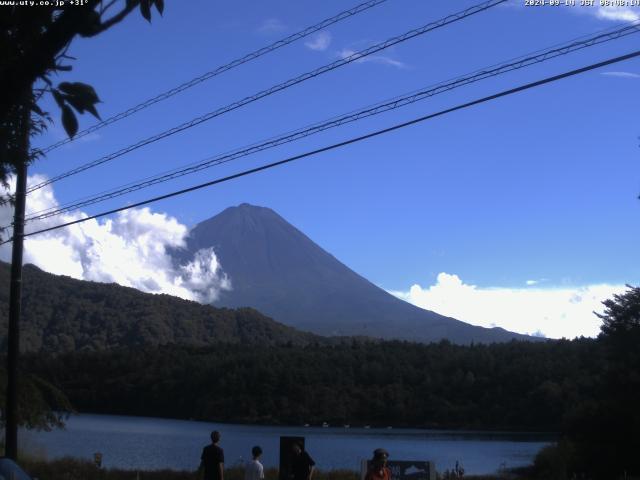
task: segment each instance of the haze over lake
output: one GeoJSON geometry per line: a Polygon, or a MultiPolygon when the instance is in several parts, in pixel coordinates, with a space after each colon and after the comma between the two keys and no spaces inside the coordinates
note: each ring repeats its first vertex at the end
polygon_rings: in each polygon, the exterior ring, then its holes
{"type": "Polygon", "coordinates": [[[66,456],[92,459],[95,452],[103,453],[103,466],[131,469],[161,469],[192,470],[197,468],[202,447],[208,443],[211,430],[216,429],[222,432],[221,446],[225,449],[226,467],[242,464],[250,457],[250,450],[253,445],[261,445],[264,451],[263,462],[266,467],[278,467],[279,436],[305,436],[307,449],[321,470],[342,469],[358,470],[361,459],[369,458],[374,448],[385,447],[395,460],[433,460],[438,471],[452,468],[458,459],[469,474],[493,473],[503,467],[513,467],[529,464],[539,450],[553,440],[553,436],[541,434],[405,429],[380,429],[357,427],[292,427],[240,425],[153,418],[82,414],[69,418],[66,429],[49,432],[21,431],[21,441],[26,448],[51,459],[66,456]]]}

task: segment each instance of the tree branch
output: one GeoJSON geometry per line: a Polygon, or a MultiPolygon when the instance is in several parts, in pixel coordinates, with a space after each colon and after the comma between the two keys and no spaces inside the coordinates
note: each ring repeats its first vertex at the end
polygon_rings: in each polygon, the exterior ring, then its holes
{"type": "Polygon", "coordinates": [[[112,6],[116,4],[118,0],[113,0],[108,3],[109,4],[104,5],[104,3],[101,8],[100,15],[102,15],[106,13],[112,6]]]}
{"type": "Polygon", "coordinates": [[[105,22],[101,22],[100,27],[95,30],[92,34],[85,36],[90,37],[95,36],[107,30],[113,26],[120,22],[130,14],[139,4],[139,0],[130,3],[128,2],[127,6],[121,11],[106,21],[105,22]]]}
{"type": "MultiPolygon", "coordinates": [[[[28,85],[32,85],[38,78],[44,76],[48,70],[55,68],[52,62],[56,57],[88,23],[92,15],[99,15],[95,10],[103,0],[88,0],[86,5],[82,8],[73,8],[65,9],[46,30],[40,37],[38,41],[32,43],[28,51],[21,55],[19,62],[6,65],[13,74],[0,77],[0,120],[5,118],[12,103],[12,97],[21,93],[28,85]]],[[[93,37],[119,23],[140,4],[140,0],[128,0],[125,7],[118,13],[102,23],[98,23],[95,28],[88,32],[81,32],[88,37],[93,37]]]]}

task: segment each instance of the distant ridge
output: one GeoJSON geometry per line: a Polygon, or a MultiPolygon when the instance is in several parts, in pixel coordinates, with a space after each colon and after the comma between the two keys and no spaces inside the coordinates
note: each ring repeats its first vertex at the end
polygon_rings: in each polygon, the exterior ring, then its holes
{"type": "MultiPolygon", "coordinates": [[[[171,344],[206,346],[218,343],[235,343],[260,346],[283,344],[303,345],[324,342],[328,340],[278,323],[250,308],[236,310],[220,309],[171,296],[150,294],[119,285],[84,281],[47,273],[32,265],[25,265],[23,273],[23,291],[20,342],[22,351],[61,353],[77,351],[94,351],[118,348],[145,347],[171,344]]],[[[8,305],[10,265],[0,261],[0,318],[8,319],[8,305]]],[[[6,338],[7,320],[0,322],[0,339],[6,338]]]]}
{"type": "Polygon", "coordinates": [[[431,342],[445,339],[458,344],[503,342],[515,339],[539,340],[535,338],[510,332],[500,328],[484,328],[475,326],[416,307],[393,296],[351,270],[315,243],[271,209],[245,203],[235,207],[231,207],[211,218],[196,225],[190,233],[186,248],[172,253],[179,264],[191,260],[199,249],[213,247],[223,269],[230,278],[233,287],[231,291],[222,292],[216,305],[230,307],[250,306],[285,324],[322,335],[361,335],[379,338],[431,342]]]}

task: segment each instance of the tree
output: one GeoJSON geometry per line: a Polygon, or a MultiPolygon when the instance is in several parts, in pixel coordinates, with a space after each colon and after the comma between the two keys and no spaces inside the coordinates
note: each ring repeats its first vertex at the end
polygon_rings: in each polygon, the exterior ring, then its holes
{"type": "Polygon", "coordinates": [[[640,439],[638,435],[640,426],[640,287],[628,286],[628,291],[603,302],[606,308],[602,315],[598,315],[603,322],[599,339],[603,344],[606,363],[604,371],[601,401],[607,411],[606,418],[610,421],[604,430],[610,433],[611,464],[608,474],[610,475],[612,471],[621,474],[640,474],[640,459],[637,453],[640,449],[640,439]]]}
{"type": "Polygon", "coordinates": [[[101,100],[91,86],[81,82],[63,82],[54,87],[52,80],[54,73],[70,71],[73,67],[68,63],[74,59],[66,54],[74,37],[94,37],[118,24],[137,8],[147,21],[151,21],[151,6],[155,7],[161,15],[164,9],[164,0],[83,0],[80,6],[77,1],[65,0],[58,2],[60,6],[0,6],[0,181],[6,188],[9,175],[15,172],[18,164],[32,161],[39,156],[39,152],[25,152],[23,138],[42,132],[51,120],[50,114],[39,107],[38,102],[45,94],[51,94],[60,108],[62,125],[69,136],[74,136],[78,128],[76,113],[82,114],[88,112],[99,118],[96,105],[101,100]]]}
{"type": "Polygon", "coordinates": [[[640,408],[640,288],[629,286],[627,291],[603,302],[606,308],[603,314],[597,314],[603,321],[598,341],[602,360],[600,377],[596,379],[591,397],[584,400],[580,408],[576,408],[567,426],[567,432],[576,456],[572,469],[586,472],[593,478],[600,479],[619,478],[623,476],[640,474],[640,459],[637,454],[640,449],[640,408]]]}
{"type": "MultiPolygon", "coordinates": [[[[64,421],[69,414],[75,412],[67,396],[58,388],[38,375],[28,374],[21,377],[20,399],[18,413],[19,424],[27,428],[48,431],[54,428],[64,427],[64,421]]],[[[0,402],[4,403],[6,378],[6,371],[0,367],[0,402]]],[[[4,417],[0,421],[0,425],[4,428],[4,417]]]]}
{"type": "Polygon", "coordinates": [[[630,334],[632,337],[640,332],[640,287],[634,287],[627,285],[629,290],[623,294],[619,295],[614,295],[613,299],[604,300],[603,304],[606,308],[603,314],[595,314],[604,321],[601,327],[601,336],[605,338],[618,340],[622,338],[628,338],[630,334]]]}
{"type": "Polygon", "coordinates": [[[0,183],[7,187],[9,174],[16,173],[16,187],[15,202],[10,303],[8,330],[6,408],[4,412],[7,456],[15,460],[17,456],[17,424],[21,420],[18,387],[18,338],[21,296],[22,255],[27,165],[42,153],[30,150],[29,140],[32,135],[41,133],[51,119],[50,115],[39,107],[38,102],[44,95],[51,94],[61,111],[62,125],[69,136],[73,137],[79,128],[75,112],[82,114],[86,111],[99,118],[96,106],[100,99],[91,86],[80,82],[63,82],[54,87],[51,76],[56,73],[73,69],[67,62],[74,59],[66,53],[75,36],[94,37],[116,25],[138,7],[146,20],[151,21],[151,7],[155,6],[161,15],[164,8],[164,0],[60,0],[50,6],[16,5],[3,7],[0,11],[0,112],[0,183]]]}

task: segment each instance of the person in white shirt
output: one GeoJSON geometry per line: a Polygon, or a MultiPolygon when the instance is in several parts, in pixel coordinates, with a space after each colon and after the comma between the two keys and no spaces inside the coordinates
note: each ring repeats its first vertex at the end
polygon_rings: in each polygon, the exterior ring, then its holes
{"type": "Polygon", "coordinates": [[[245,471],[244,480],[264,480],[264,468],[259,459],[262,454],[262,450],[260,446],[254,446],[252,449],[253,460],[246,463],[245,471]]]}

